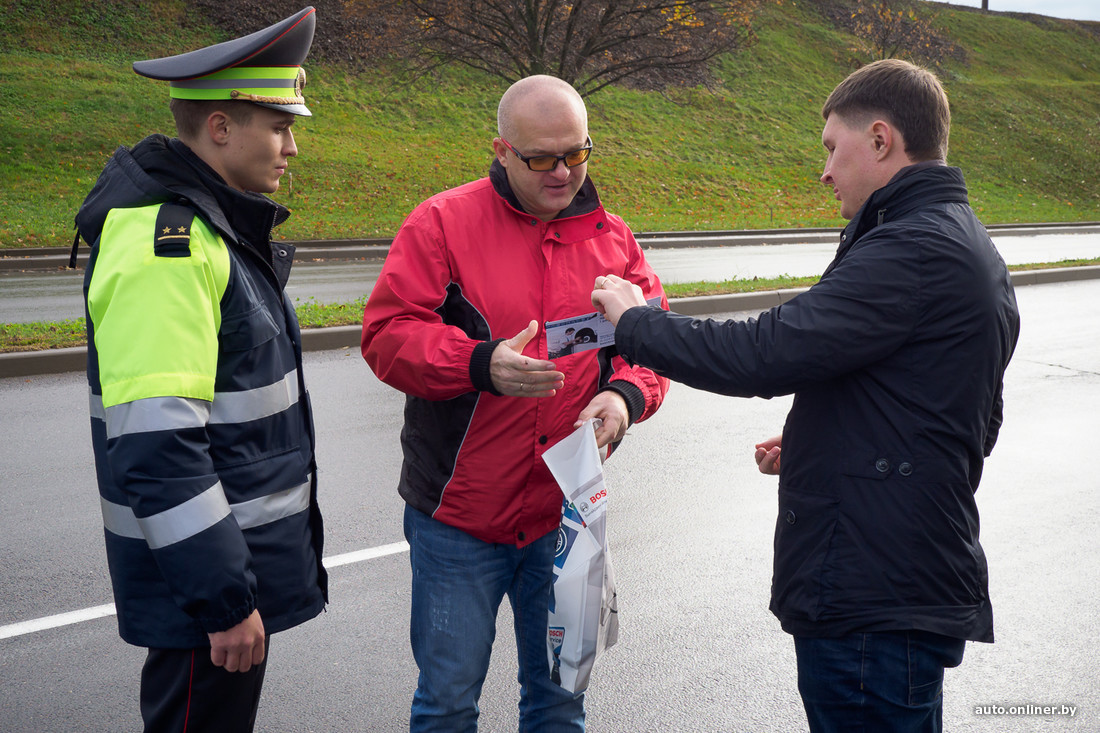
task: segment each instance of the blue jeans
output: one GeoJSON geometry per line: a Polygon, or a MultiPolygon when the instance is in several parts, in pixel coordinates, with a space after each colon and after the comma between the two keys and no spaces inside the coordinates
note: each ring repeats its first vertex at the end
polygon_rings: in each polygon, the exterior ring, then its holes
{"type": "Polygon", "coordinates": [[[564,733],[584,730],[583,693],[575,696],[551,681],[547,653],[548,607],[557,537],[554,531],[524,547],[486,543],[406,505],[404,523],[412,570],[411,646],[419,671],[418,687],[412,700],[410,732],[443,731],[454,733],[477,730],[478,702],[489,664],[499,606],[507,594],[513,610],[518,657],[520,693],[519,733],[564,733]]]}
{"type": "Polygon", "coordinates": [[[857,633],[837,638],[817,638],[795,637],[799,689],[806,711],[811,733],[868,732],[919,733],[939,733],[942,729],[942,693],[944,669],[958,666],[962,660],[966,641],[920,631],[857,633]]]}

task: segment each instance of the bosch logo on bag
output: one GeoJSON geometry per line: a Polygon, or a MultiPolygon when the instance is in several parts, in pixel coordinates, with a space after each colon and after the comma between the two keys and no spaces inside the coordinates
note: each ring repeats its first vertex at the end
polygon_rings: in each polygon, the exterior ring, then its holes
{"type": "Polygon", "coordinates": [[[607,496],[607,490],[601,473],[578,488],[574,495],[575,507],[582,520],[586,526],[602,516],[606,508],[607,496]]]}

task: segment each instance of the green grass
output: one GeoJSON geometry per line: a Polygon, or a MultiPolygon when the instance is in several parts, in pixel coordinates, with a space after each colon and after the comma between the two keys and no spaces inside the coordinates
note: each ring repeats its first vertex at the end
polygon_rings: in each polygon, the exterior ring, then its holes
{"type": "MultiPolygon", "coordinates": [[[[820,105],[834,85],[852,69],[851,38],[825,23],[811,2],[769,0],[756,23],[758,43],[744,53],[720,60],[714,86],[647,92],[611,88],[589,99],[590,129],[597,148],[589,168],[609,209],[623,216],[635,231],[842,226],[836,202],[821,183],[820,105]]],[[[72,241],[73,217],[112,151],[154,132],[172,132],[165,85],[132,74],[132,60],[177,53],[226,39],[191,16],[184,0],[51,0],[8,0],[0,48],[0,247],[66,246],[72,241]]],[[[950,162],[965,169],[973,207],[986,224],[1100,220],[1100,26],[1036,17],[1030,20],[927,4],[938,13],[938,24],[967,51],[969,63],[951,62],[941,73],[954,110],[950,162]]],[[[295,213],[276,235],[287,239],[327,239],[392,236],[407,213],[426,196],[485,174],[490,160],[496,105],[504,83],[469,70],[450,69],[415,86],[398,86],[382,66],[358,75],[336,65],[309,64],[307,95],[314,117],[300,119],[294,128],[301,152],[277,197],[295,213]]],[[[76,346],[84,344],[83,319],[62,322],[0,325],[0,352],[76,346]]],[[[815,277],[667,285],[671,297],[809,286],[815,277]]],[[[343,305],[297,304],[303,328],[358,324],[363,299],[343,305]]],[[[1038,264],[1028,268],[1097,264],[1098,260],[1038,264]]]]}
{"type": "Polygon", "coordinates": [[[303,329],[308,328],[319,328],[358,324],[362,323],[363,313],[367,299],[365,295],[350,303],[328,304],[317,303],[312,297],[303,302],[299,300],[295,305],[295,309],[300,325],[303,329]]]}
{"type": "Polygon", "coordinates": [[[818,281],[818,276],[806,276],[796,277],[784,275],[774,278],[733,279],[715,282],[701,281],[685,283],[676,283],[662,284],[669,299],[714,295],[736,294],[762,291],[810,287],[818,281]]]}
{"type": "MultiPolygon", "coordinates": [[[[606,205],[638,231],[840,226],[838,206],[818,180],[822,163],[820,104],[850,69],[851,38],[824,23],[811,2],[771,1],[756,22],[758,43],[743,54],[722,59],[714,88],[677,88],[654,93],[612,88],[589,99],[590,129],[597,148],[589,167],[606,205]]],[[[165,85],[131,73],[132,60],[182,51],[225,39],[189,16],[183,0],[105,0],[95,4],[69,0],[10,0],[0,51],[0,247],[64,246],[72,240],[73,216],[112,151],[156,131],[172,131],[165,85]]],[[[940,23],[967,51],[970,64],[951,63],[942,74],[954,111],[951,161],[965,170],[974,207],[985,223],[1100,221],[1100,24],[1082,25],[1048,19],[1035,23],[1007,16],[976,13],[936,4],[940,23]]],[[[425,197],[486,173],[502,82],[468,70],[452,69],[414,86],[396,86],[383,66],[358,75],[332,65],[309,64],[307,95],[314,117],[300,119],[295,129],[301,153],[277,198],[295,213],[276,235],[291,239],[392,236],[407,212],[425,197]]]]}
{"type": "Polygon", "coordinates": [[[10,352],[33,351],[86,345],[85,318],[79,318],[56,322],[38,322],[7,324],[0,325],[0,352],[10,352]]]}
{"type": "MultiPolygon", "coordinates": [[[[0,324],[0,353],[82,346],[86,345],[84,318],[79,318],[56,323],[40,322],[17,324],[0,324]]],[[[774,278],[735,279],[716,282],[669,283],[664,286],[669,299],[809,287],[818,281],[818,276],[794,277],[784,275],[774,278]]],[[[331,304],[317,303],[313,298],[295,303],[295,308],[302,329],[357,325],[362,323],[362,314],[367,300],[365,296],[349,303],[331,304]]],[[[1009,266],[1009,270],[1016,271],[1092,265],[1100,265],[1100,258],[1092,259],[1079,259],[1037,264],[1009,266]]]]}

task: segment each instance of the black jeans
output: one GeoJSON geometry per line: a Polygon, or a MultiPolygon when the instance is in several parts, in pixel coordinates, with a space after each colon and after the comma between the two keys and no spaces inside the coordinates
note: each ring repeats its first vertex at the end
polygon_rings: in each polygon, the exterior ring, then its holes
{"type": "Polygon", "coordinates": [[[944,669],[958,666],[962,660],[966,641],[920,631],[859,633],[837,638],[794,638],[798,667],[798,685],[806,711],[811,733],[837,733],[844,732],[939,733],[942,729],[942,693],[944,669]]]}
{"type": "Polygon", "coordinates": [[[249,733],[253,730],[268,658],[266,651],[270,637],[265,645],[265,657],[261,664],[252,666],[248,672],[229,672],[212,664],[209,648],[185,649],[149,649],[141,677],[140,707],[146,733],[249,733]]]}

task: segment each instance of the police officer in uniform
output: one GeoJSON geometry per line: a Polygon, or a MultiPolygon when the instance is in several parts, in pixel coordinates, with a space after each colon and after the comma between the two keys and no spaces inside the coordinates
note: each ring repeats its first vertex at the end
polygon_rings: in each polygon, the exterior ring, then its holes
{"type": "Polygon", "coordinates": [[[297,117],[310,115],[302,95],[305,75],[301,67],[314,37],[315,8],[311,7],[251,35],[177,56],[134,63],[137,74],[168,82],[178,138],[152,134],[131,149],[118,148],[77,214],[78,235],[93,245],[84,280],[92,434],[108,561],[122,639],[149,649],[141,677],[140,705],[146,731],[252,731],[272,635],[319,615],[327,601],[327,577],[322,564],[322,522],[317,502],[312,414],[302,375],[300,331],[285,289],[294,248],[270,242],[273,228],[288,218],[289,211],[262,194],[275,192],[297,150],[291,128],[297,117]]]}

